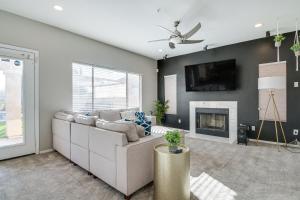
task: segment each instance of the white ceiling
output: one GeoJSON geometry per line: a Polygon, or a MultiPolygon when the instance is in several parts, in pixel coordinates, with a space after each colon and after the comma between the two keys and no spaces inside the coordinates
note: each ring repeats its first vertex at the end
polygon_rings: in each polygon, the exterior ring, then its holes
{"type": "Polygon", "coordinates": [[[296,17],[300,19],[300,0],[206,0],[21,0],[0,0],[0,9],[54,26],[109,44],[155,59],[161,59],[165,53],[170,57],[200,51],[202,50],[204,45],[208,44],[212,48],[263,37],[267,30],[275,30],[276,26],[276,20],[278,19],[280,23],[280,32],[287,32],[295,30],[296,17]],[[155,25],[161,25],[172,29],[173,21],[180,19],[182,22],[179,26],[179,30],[184,33],[190,30],[199,20],[202,24],[202,29],[190,39],[205,39],[204,43],[198,44],[179,45],[173,50],[169,49],[167,42],[149,43],[146,41],[163,38],[168,38],[169,34],[155,25]],[[62,12],[54,11],[52,6],[56,4],[61,5],[64,9],[62,12]],[[259,22],[265,25],[260,28],[254,28],[254,24],[259,22]],[[158,49],[164,49],[160,53],[158,49]]]}

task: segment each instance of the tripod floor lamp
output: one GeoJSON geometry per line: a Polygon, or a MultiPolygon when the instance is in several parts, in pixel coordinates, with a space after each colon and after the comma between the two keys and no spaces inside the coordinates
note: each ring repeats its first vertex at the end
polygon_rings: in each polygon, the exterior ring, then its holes
{"type": "Polygon", "coordinates": [[[274,97],[275,95],[274,91],[277,90],[286,89],[286,77],[284,76],[274,76],[272,77],[260,77],[258,80],[258,89],[261,90],[268,90],[269,94],[269,95],[265,111],[264,112],[264,116],[261,122],[258,135],[256,140],[257,144],[265,121],[268,110],[270,107],[270,102],[272,106],[273,104],[273,116],[275,128],[276,140],[279,149],[278,136],[278,126],[277,122],[279,123],[281,131],[285,144],[286,145],[287,145],[286,141],[285,132],[282,125],[280,117],[280,114],[274,97]]]}

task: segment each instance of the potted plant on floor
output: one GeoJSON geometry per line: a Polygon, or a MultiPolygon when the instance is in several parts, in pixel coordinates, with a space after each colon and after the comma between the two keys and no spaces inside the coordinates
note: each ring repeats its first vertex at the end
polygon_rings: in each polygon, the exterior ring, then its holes
{"type": "Polygon", "coordinates": [[[279,34],[274,37],[275,47],[280,47],[283,40],[284,42],[285,38],[282,34],[279,34]]]}
{"type": "Polygon", "coordinates": [[[290,48],[295,54],[295,56],[300,56],[300,43],[297,43],[293,44],[294,45],[290,48]]]}
{"type": "Polygon", "coordinates": [[[167,111],[169,107],[168,104],[169,101],[167,101],[163,102],[158,100],[156,101],[155,102],[155,109],[156,121],[158,125],[161,125],[163,120],[164,120],[166,111],[167,111]]]}
{"type": "Polygon", "coordinates": [[[164,137],[165,137],[166,141],[168,142],[169,150],[170,153],[181,153],[182,151],[183,150],[179,149],[178,148],[180,144],[181,138],[181,136],[178,130],[174,130],[172,131],[167,131],[164,137]]]}

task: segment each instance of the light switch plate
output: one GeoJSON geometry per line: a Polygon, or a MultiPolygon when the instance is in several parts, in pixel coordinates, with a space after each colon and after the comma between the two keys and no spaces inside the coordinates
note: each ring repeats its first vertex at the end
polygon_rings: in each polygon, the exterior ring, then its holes
{"type": "Polygon", "coordinates": [[[294,82],[294,87],[299,87],[299,82],[294,82]]]}
{"type": "Polygon", "coordinates": [[[254,131],[255,131],[256,126],[255,128],[255,126],[251,126],[251,130],[254,131]]]}

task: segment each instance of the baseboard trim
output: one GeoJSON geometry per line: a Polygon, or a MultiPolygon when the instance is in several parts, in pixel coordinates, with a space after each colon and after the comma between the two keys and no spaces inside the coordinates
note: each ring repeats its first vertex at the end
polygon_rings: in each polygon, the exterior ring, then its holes
{"type": "MultiPolygon", "coordinates": [[[[268,144],[277,145],[277,143],[278,142],[270,141],[262,140],[258,140],[259,143],[263,143],[268,144]]],[[[288,143],[287,146],[292,147],[297,147],[297,145],[291,144],[288,143]]],[[[249,139],[249,141],[254,142],[258,141],[255,139],[249,139]]],[[[285,143],[279,142],[278,143],[280,145],[285,145],[285,143]]]]}
{"type": "Polygon", "coordinates": [[[53,149],[45,149],[47,150],[43,150],[38,153],[42,154],[49,153],[49,152],[53,152],[55,150],[53,149]]]}

